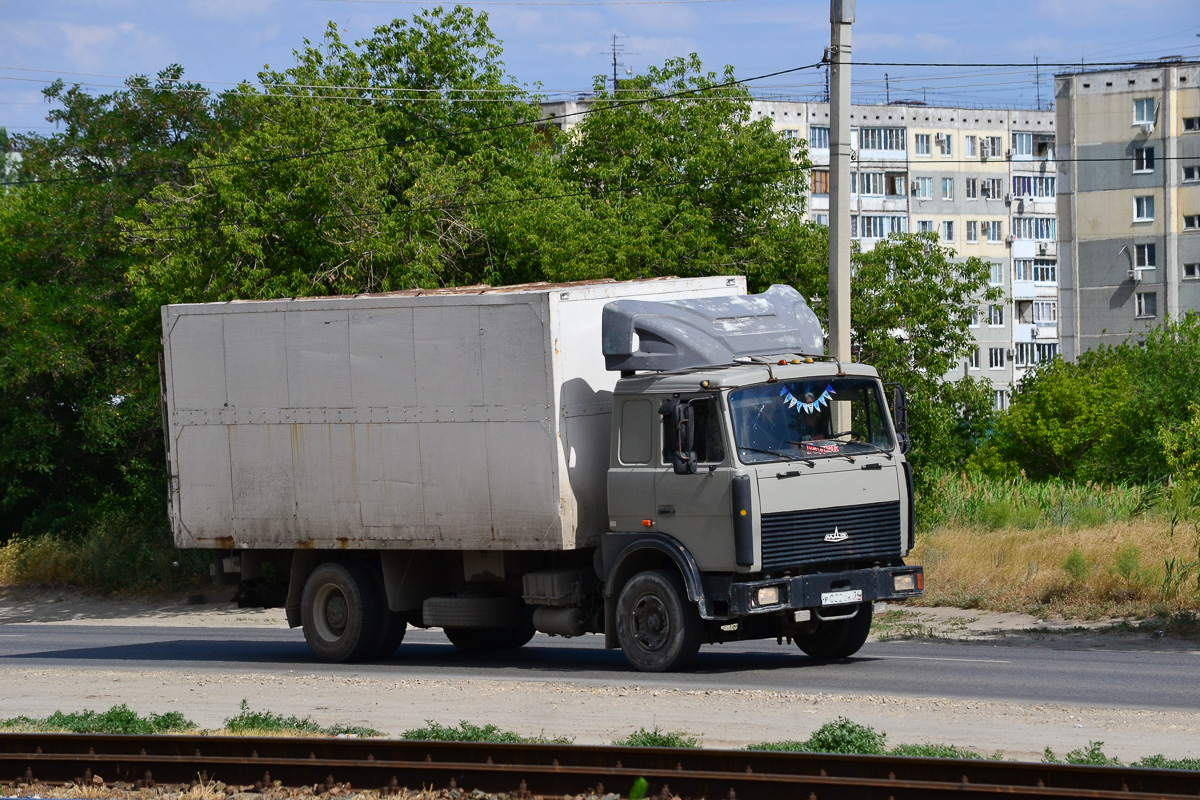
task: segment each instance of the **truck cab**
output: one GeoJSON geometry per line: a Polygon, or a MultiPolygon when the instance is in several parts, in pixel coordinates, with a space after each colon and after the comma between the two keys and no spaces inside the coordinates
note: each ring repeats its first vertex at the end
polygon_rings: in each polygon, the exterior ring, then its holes
{"type": "Polygon", "coordinates": [[[606,637],[642,670],[672,669],[689,660],[701,642],[789,637],[808,655],[841,659],[856,652],[866,640],[875,603],[922,594],[922,568],[903,563],[914,542],[912,471],[904,456],[908,438],[889,412],[885,389],[873,367],[839,363],[804,347],[787,352],[739,354],[736,341],[721,347],[698,347],[696,329],[736,328],[744,334],[755,327],[760,350],[773,341],[761,328],[775,326],[775,337],[797,346],[794,334],[816,323],[798,293],[776,286],[767,311],[742,298],[678,303],[694,318],[681,325],[645,317],[659,313],[647,307],[630,311],[642,333],[636,346],[652,341],[658,348],[651,357],[614,359],[619,365],[671,367],[688,360],[728,363],[645,370],[625,369],[614,390],[612,442],[608,477],[609,529],[600,542],[606,583],[606,637]],[[672,348],[670,329],[686,329],[687,348],[672,348]],[[780,312],[779,305],[790,305],[793,315],[780,312]]]}

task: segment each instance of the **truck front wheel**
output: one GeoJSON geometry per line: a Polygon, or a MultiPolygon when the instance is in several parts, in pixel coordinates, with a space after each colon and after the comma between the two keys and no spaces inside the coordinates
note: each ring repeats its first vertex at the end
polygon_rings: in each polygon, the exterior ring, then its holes
{"type": "Polygon", "coordinates": [[[335,562],[327,562],[318,566],[308,578],[302,596],[302,623],[306,641],[317,659],[323,662],[346,662],[371,657],[379,647],[383,622],[381,615],[382,611],[375,582],[368,570],[360,565],[335,562]]]}
{"type": "Polygon", "coordinates": [[[687,665],[696,655],[700,646],[702,625],[697,611],[688,599],[681,577],[672,571],[653,570],[635,574],[625,585],[618,596],[616,622],[617,637],[627,661],[641,671],[658,672],[673,670],[687,665]]]}
{"type": "Polygon", "coordinates": [[[858,652],[865,642],[869,634],[872,618],[872,602],[861,603],[854,617],[848,619],[820,622],[816,631],[810,634],[804,634],[794,637],[799,649],[811,657],[824,660],[835,660],[849,657],[858,652]]]}

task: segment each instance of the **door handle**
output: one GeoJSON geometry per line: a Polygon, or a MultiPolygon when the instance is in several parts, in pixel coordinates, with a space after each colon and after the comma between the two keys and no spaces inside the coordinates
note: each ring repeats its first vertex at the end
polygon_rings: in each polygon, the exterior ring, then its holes
{"type": "Polygon", "coordinates": [[[675,512],[674,506],[669,505],[667,506],[662,506],[658,507],[657,511],[660,516],[669,515],[673,515],[675,512]]]}

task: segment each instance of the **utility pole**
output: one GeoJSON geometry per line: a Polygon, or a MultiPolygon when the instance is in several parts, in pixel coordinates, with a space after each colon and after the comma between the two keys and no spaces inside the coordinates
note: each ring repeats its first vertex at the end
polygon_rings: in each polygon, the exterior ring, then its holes
{"type": "Polygon", "coordinates": [[[615,98],[619,89],[618,68],[618,34],[612,34],[612,57],[613,79],[613,92],[615,98]]]}
{"type": "MultiPolygon", "coordinates": [[[[855,13],[855,0],[830,0],[831,40],[830,56],[831,64],[830,194],[828,331],[829,337],[829,354],[842,362],[851,362],[850,287],[850,257],[851,253],[850,218],[851,129],[850,122],[851,89],[850,78],[851,48],[851,27],[855,13]]],[[[848,428],[837,415],[841,403],[834,403],[834,423],[837,431],[848,428]]]]}

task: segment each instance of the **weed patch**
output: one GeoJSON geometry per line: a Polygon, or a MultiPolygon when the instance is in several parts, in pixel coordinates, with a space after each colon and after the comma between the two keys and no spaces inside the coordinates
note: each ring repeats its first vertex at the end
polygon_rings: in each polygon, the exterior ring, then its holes
{"type": "Polygon", "coordinates": [[[351,735],[363,737],[375,737],[382,736],[381,732],[367,727],[340,725],[329,727],[322,726],[309,717],[286,716],[267,711],[255,711],[250,709],[247,700],[242,699],[238,715],[225,719],[224,726],[230,733],[242,735],[268,733],[272,734],[322,736],[351,735]]]}
{"type": "Polygon", "coordinates": [[[653,747],[696,748],[702,746],[699,739],[685,732],[679,731],[663,731],[657,725],[651,730],[641,728],[637,731],[622,739],[614,740],[612,744],[618,746],[653,747]]]}
{"type": "Polygon", "coordinates": [[[461,742],[512,743],[549,743],[570,744],[574,740],[564,737],[551,738],[541,737],[526,737],[511,731],[502,730],[493,724],[477,725],[461,720],[457,726],[448,726],[428,720],[424,727],[408,730],[401,734],[402,739],[415,740],[461,742]]]}
{"type": "Polygon", "coordinates": [[[72,713],[56,712],[45,718],[16,717],[0,721],[0,729],[26,731],[58,731],[71,733],[104,734],[151,734],[176,733],[196,729],[196,725],[178,712],[141,716],[122,703],[103,712],[87,710],[72,713]]]}

